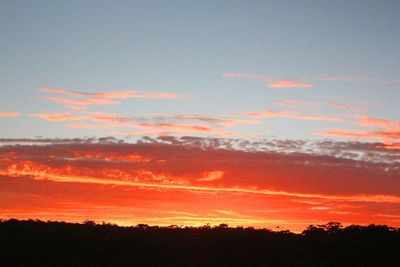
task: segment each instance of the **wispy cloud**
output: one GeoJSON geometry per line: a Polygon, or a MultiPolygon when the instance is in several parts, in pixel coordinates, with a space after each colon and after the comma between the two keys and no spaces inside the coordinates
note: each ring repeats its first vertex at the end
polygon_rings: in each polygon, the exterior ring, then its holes
{"type": "Polygon", "coordinates": [[[396,143],[400,142],[400,121],[391,121],[386,119],[363,115],[352,115],[351,117],[358,119],[354,122],[348,122],[354,125],[366,127],[372,127],[379,128],[379,130],[363,130],[341,129],[331,129],[314,133],[315,135],[336,137],[357,139],[370,140],[378,140],[389,146],[385,149],[390,149],[391,145],[397,150],[397,145],[396,143]]]}
{"type": "Polygon", "coordinates": [[[20,113],[18,112],[0,112],[0,117],[16,117],[20,116],[20,113]]]}
{"type": "Polygon", "coordinates": [[[307,115],[296,112],[290,110],[280,111],[275,111],[268,109],[260,112],[247,112],[244,114],[251,117],[260,118],[284,118],[298,120],[314,121],[331,122],[336,122],[340,123],[345,121],[344,120],[336,117],[327,116],[315,115],[307,115]]]}
{"type": "Polygon", "coordinates": [[[114,101],[110,99],[104,98],[90,98],[81,100],[64,98],[58,97],[44,97],[44,99],[54,102],[63,104],[68,107],[75,110],[80,110],[85,108],[90,105],[103,105],[118,104],[121,102],[114,101]]]}
{"type": "Polygon", "coordinates": [[[215,170],[213,171],[205,172],[201,178],[197,179],[197,181],[213,181],[218,180],[223,178],[224,172],[224,171],[219,170],[215,170]]]}
{"type": "Polygon", "coordinates": [[[58,121],[56,122],[63,121],[74,121],[81,120],[85,119],[81,116],[78,116],[72,115],[65,113],[58,113],[48,114],[43,113],[39,114],[32,114],[29,116],[40,118],[44,120],[51,121],[58,121]]]}
{"type": "Polygon", "coordinates": [[[362,115],[355,115],[355,119],[356,118],[359,120],[354,124],[365,126],[381,127],[386,128],[396,128],[400,129],[400,120],[399,122],[395,122],[380,118],[373,117],[362,115]]]}
{"type": "Polygon", "coordinates": [[[123,123],[132,122],[134,118],[128,117],[123,117],[105,113],[87,113],[75,115],[76,114],[66,113],[40,113],[36,114],[31,114],[32,117],[35,117],[50,121],[54,121],[58,122],[65,121],[82,121],[82,120],[98,122],[114,122],[123,123]]]}
{"type": "Polygon", "coordinates": [[[183,95],[175,93],[161,92],[150,92],[134,90],[119,91],[101,92],[83,92],[74,90],[62,89],[54,89],[44,88],[40,91],[44,92],[56,94],[60,94],[80,96],[89,97],[95,97],[101,99],[117,99],[140,98],[144,98],[167,99],[180,99],[186,97],[183,95]]]}
{"type": "Polygon", "coordinates": [[[76,97],[72,99],[71,98],[59,97],[43,97],[50,101],[63,104],[71,108],[76,110],[80,110],[85,108],[90,105],[104,105],[117,104],[121,103],[116,99],[142,98],[140,99],[182,99],[187,96],[175,93],[161,92],[149,92],[134,90],[119,91],[101,92],[85,92],[73,90],[65,89],[54,89],[44,88],[40,90],[45,93],[66,95],[70,97],[76,97]]]}
{"type": "Polygon", "coordinates": [[[200,134],[206,134],[226,136],[236,136],[246,138],[259,138],[265,136],[258,134],[244,134],[225,131],[224,128],[228,128],[240,124],[256,124],[261,123],[256,119],[241,119],[230,117],[213,116],[194,114],[150,114],[134,117],[119,116],[111,113],[95,112],[81,112],[51,113],[43,113],[31,114],[31,116],[54,122],[75,122],[69,124],[68,127],[78,129],[104,130],[105,129],[116,129],[113,134],[132,136],[138,136],[142,134],[151,135],[168,135],[175,134],[179,135],[191,133],[200,134]],[[120,128],[132,128],[140,131],[125,131],[117,130],[120,128]],[[148,129],[148,131],[141,131],[144,129],[148,129]]]}
{"type": "Polygon", "coordinates": [[[84,129],[99,130],[106,129],[121,128],[122,126],[123,125],[112,123],[102,124],[96,123],[98,124],[90,123],[72,123],[68,125],[70,128],[79,129],[84,129]]]}
{"type": "Polygon", "coordinates": [[[376,80],[372,77],[368,76],[341,76],[325,75],[321,75],[316,78],[317,80],[326,81],[330,81],[349,82],[369,82],[374,81],[376,80]]]}
{"type": "Polygon", "coordinates": [[[230,117],[215,116],[196,114],[169,114],[163,113],[165,114],[149,114],[145,117],[148,119],[162,120],[167,119],[167,120],[184,121],[199,121],[207,123],[214,124],[225,127],[231,127],[235,125],[242,124],[257,124],[261,123],[257,120],[241,119],[230,117]]]}
{"type": "Polygon", "coordinates": [[[356,83],[367,83],[387,85],[400,85],[400,80],[396,79],[380,79],[375,77],[369,76],[360,76],[338,75],[318,75],[308,78],[306,82],[302,79],[290,78],[279,78],[268,75],[250,73],[242,72],[226,72],[222,74],[222,77],[227,78],[235,78],[250,79],[260,81],[264,83],[268,87],[274,89],[283,89],[306,88],[310,88],[314,87],[314,82],[333,82],[356,83]]]}
{"type": "Polygon", "coordinates": [[[258,80],[263,81],[267,81],[272,79],[271,76],[264,75],[258,74],[247,73],[239,72],[226,72],[222,74],[222,77],[227,78],[242,78],[258,80]]]}
{"type": "Polygon", "coordinates": [[[302,108],[306,108],[308,109],[313,108],[328,107],[340,110],[343,110],[353,112],[363,112],[378,104],[369,102],[361,103],[348,103],[340,102],[335,100],[327,101],[313,101],[313,102],[294,99],[283,98],[285,99],[278,99],[275,103],[276,105],[291,108],[295,108],[297,109],[302,108]]]}
{"type": "Polygon", "coordinates": [[[325,81],[338,82],[359,83],[371,83],[375,84],[392,85],[398,85],[400,84],[400,80],[396,79],[381,79],[377,77],[371,76],[348,76],[344,75],[340,76],[328,75],[321,75],[317,77],[316,76],[315,80],[325,81]]]}
{"type": "Polygon", "coordinates": [[[281,106],[293,108],[314,108],[319,106],[320,104],[313,102],[307,102],[299,100],[293,99],[278,99],[275,103],[276,105],[281,106]]]}
{"type": "Polygon", "coordinates": [[[371,103],[355,104],[349,104],[336,101],[328,101],[326,104],[330,107],[332,108],[349,111],[354,112],[360,112],[365,111],[375,105],[376,104],[371,103]]]}
{"type": "Polygon", "coordinates": [[[400,131],[380,130],[382,131],[358,131],[343,129],[331,129],[329,130],[315,133],[316,135],[340,137],[358,139],[376,139],[381,140],[385,143],[388,143],[392,144],[394,142],[399,142],[400,140],[400,131]]]}
{"type": "Polygon", "coordinates": [[[139,128],[148,129],[153,129],[165,131],[172,131],[180,133],[197,133],[195,132],[205,133],[226,134],[226,132],[221,130],[216,129],[209,126],[203,125],[190,124],[174,123],[143,123],[138,125],[139,128]]]}
{"type": "Polygon", "coordinates": [[[268,87],[274,89],[284,89],[305,88],[309,88],[313,87],[313,84],[308,82],[303,81],[299,79],[283,78],[274,78],[270,76],[266,75],[253,74],[249,73],[237,72],[226,72],[222,74],[222,77],[227,78],[240,78],[251,79],[261,81],[268,87]]]}
{"type": "Polygon", "coordinates": [[[309,88],[313,87],[313,84],[297,80],[291,79],[282,79],[267,83],[267,85],[269,88],[278,89],[282,89],[301,88],[309,88]]]}

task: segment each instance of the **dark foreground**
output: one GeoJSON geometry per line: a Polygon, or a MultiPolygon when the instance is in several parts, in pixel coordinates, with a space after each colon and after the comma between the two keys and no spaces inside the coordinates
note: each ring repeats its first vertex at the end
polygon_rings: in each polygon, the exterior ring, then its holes
{"type": "Polygon", "coordinates": [[[120,227],[108,224],[96,224],[90,221],[83,224],[76,224],[60,222],[53,222],[8,220],[0,222],[0,266],[7,266],[400,266],[400,229],[374,225],[366,226],[351,226],[343,228],[337,223],[330,223],[326,225],[308,227],[302,234],[295,234],[286,231],[274,232],[266,229],[260,230],[249,228],[232,228],[222,225],[215,227],[186,228],[170,227],[150,227],[146,225],[139,225],[135,227],[120,227]]]}

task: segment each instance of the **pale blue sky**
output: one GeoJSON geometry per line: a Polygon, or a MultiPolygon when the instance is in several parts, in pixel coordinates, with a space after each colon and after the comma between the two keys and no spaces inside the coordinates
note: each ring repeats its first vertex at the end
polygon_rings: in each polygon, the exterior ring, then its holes
{"type": "MultiPolygon", "coordinates": [[[[367,132],[373,129],[385,131],[398,131],[397,127],[373,128],[357,125],[354,114],[388,120],[396,125],[400,118],[399,102],[400,98],[400,1],[133,1],[1,1],[0,9],[0,112],[21,112],[19,117],[0,117],[1,137],[32,137],[37,136],[58,137],[105,136],[112,134],[110,129],[72,129],[68,126],[71,122],[49,122],[29,115],[40,113],[77,113],[59,104],[44,100],[44,96],[57,96],[40,92],[40,88],[65,89],[89,92],[137,90],[159,92],[173,92],[188,95],[184,100],[146,99],[122,99],[120,105],[92,106],[78,113],[93,112],[105,112],[120,116],[139,117],[149,113],[194,114],[250,119],[243,114],[250,111],[259,112],[268,109],[283,112],[289,110],[308,115],[343,117],[344,123],[313,121],[283,118],[263,118],[258,125],[242,124],[224,130],[244,134],[263,134],[280,138],[303,139],[322,138],[327,136],[315,136],[316,132],[338,129],[367,132]],[[244,73],[270,76],[273,80],[286,79],[301,80],[314,85],[311,89],[298,88],[270,89],[261,80],[221,77],[226,72],[244,73]],[[312,108],[298,108],[277,106],[275,102],[280,99],[288,99],[319,104],[312,108]],[[366,104],[370,108],[360,111],[339,110],[326,105],[330,100],[353,106],[366,104]],[[323,76],[336,77],[346,76],[350,81],[322,81],[323,76]]],[[[189,122],[197,125],[205,122],[189,122]]]]}

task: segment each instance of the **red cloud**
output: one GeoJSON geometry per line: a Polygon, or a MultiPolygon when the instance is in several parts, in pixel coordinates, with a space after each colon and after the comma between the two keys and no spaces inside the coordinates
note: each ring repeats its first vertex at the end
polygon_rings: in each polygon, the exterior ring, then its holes
{"type": "Polygon", "coordinates": [[[202,178],[196,179],[199,181],[214,181],[223,178],[224,172],[219,170],[213,170],[215,171],[205,172],[202,178]]]}
{"type": "MultiPolygon", "coordinates": [[[[208,223],[229,223],[233,225],[249,225],[259,227],[273,227],[279,224],[281,228],[295,230],[311,223],[333,220],[340,220],[347,224],[383,223],[395,226],[399,223],[394,214],[399,213],[400,194],[398,176],[398,163],[376,163],[343,159],[332,156],[323,156],[316,154],[256,152],[249,152],[230,149],[217,149],[212,145],[226,141],[185,137],[173,145],[162,143],[144,143],[128,144],[112,143],[98,144],[88,143],[1,147],[0,170],[0,200],[2,204],[1,217],[33,218],[79,221],[89,218],[99,221],[103,220],[126,225],[139,223],[197,225],[208,223]]],[[[348,143],[349,148],[355,149],[354,144],[348,143]]],[[[343,147],[343,143],[330,145],[343,147]]],[[[172,142],[174,139],[163,138],[172,142]]]]}
{"type": "MultiPolygon", "coordinates": [[[[229,223],[233,225],[249,225],[259,227],[272,227],[278,224],[283,228],[296,229],[299,225],[303,228],[311,222],[339,220],[349,224],[383,223],[396,226],[399,222],[393,214],[398,214],[400,200],[399,167],[398,163],[375,163],[362,160],[352,160],[315,154],[242,151],[231,149],[216,149],[213,144],[224,143],[224,140],[187,137],[178,139],[164,137],[176,145],[156,142],[131,144],[121,143],[75,143],[26,146],[22,145],[1,147],[0,170],[0,200],[2,207],[0,214],[3,218],[18,217],[80,221],[86,219],[103,220],[126,225],[139,223],[201,225],[208,223],[229,223]]],[[[370,147],[362,144],[330,143],[334,150],[345,145],[352,149],[370,147]]]]}
{"type": "Polygon", "coordinates": [[[379,145],[375,147],[380,148],[381,148],[389,150],[400,150],[400,143],[396,143],[398,144],[393,144],[379,145]]]}

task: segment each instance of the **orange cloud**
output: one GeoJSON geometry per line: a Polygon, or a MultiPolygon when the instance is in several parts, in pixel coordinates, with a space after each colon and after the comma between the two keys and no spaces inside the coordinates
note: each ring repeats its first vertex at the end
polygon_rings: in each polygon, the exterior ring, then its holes
{"type": "Polygon", "coordinates": [[[15,117],[20,116],[20,113],[18,112],[0,112],[0,117],[15,117]]]}
{"type": "Polygon", "coordinates": [[[377,148],[381,148],[389,150],[400,150],[400,144],[398,143],[396,144],[389,144],[376,146],[377,148]]]}
{"type": "MultiPolygon", "coordinates": [[[[353,115],[358,120],[352,124],[359,125],[368,127],[372,127],[383,128],[380,130],[367,130],[362,131],[342,129],[332,129],[325,131],[315,133],[316,135],[327,136],[339,137],[346,138],[353,138],[369,140],[379,140],[389,147],[393,145],[400,140],[400,122],[395,122],[380,118],[373,117],[362,115],[353,115]]],[[[384,148],[384,146],[381,147],[384,148]]]]}
{"type": "Polygon", "coordinates": [[[313,115],[306,115],[292,111],[288,110],[284,111],[265,110],[261,112],[250,112],[244,113],[248,116],[258,118],[284,118],[298,120],[318,121],[329,122],[337,122],[339,123],[344,121],[340,118],[327,116],[313,115]]]}
{"type": "Polygon", "coordinates": [[[279,99],[274,103],[280,106],[291,107],[295,107],[310,108],[314,108],[318,106],[318,104],[316,103],[307,102],[298,100],[290,99],[279,99]]]}
{"type": "Polygon", "coordinates": [[[195,133],[197,132],[202,133],[219,134],[224,135],[228,134],[227,132],[217,129],[204,125],[183,124],[179,123],[143,123],[139,125],[138,124],[138,128],[150,129],[154,129],[160,131],[172,131],[178,133],[195,133]]]}
{"type": "Polygon", "coordinates": [[[381,140],[385,143],[391,143],[396,142],[400,140],[400,131],[392,131],[388,130],[378,131],[355,131],[343,129],[332,129],[330,130],[316,133],[316,135],[329,136],[341,137],[346,138],[372,139],[377,139],[381,140]]]}
{"type": "MultiPolygon", "coordinates": [[[[45,171],[36,170],[28,165],[24,165],[24,168],[28,168],[28,170],[24,169],[20,171],[16,170],[13,165],[10,170],[0,171],[0,175],[15,177],[24,176],[32,176],[35,178],[40,180],[45,179],[57,182],[68,183],[82,183],[89,184],[112,185],[132,186],[135,187],[171,189],[195,191],[222,192],[245,193],[251,194],[272,195],[306,198],[349,201],[364,202],[375,202],[379,203],[384,202],[400,204],[400,197],[391,195],[367,195],[363,194],[357,195],[326,195],[279,191],[265,189],[229,188],[198,186],[193,186],[182,184],[177,177],[157,176],[152,176],[152,180],[158,180],[165,181],[166,177],[172,180],[172,184],[168,183],[152,183],[136,182],[111,179],[100,179],[93,177],[85,177],[64,175],[50,174],[45,171]],[[176,180],[179,183],[175,184],[176,180]]],[[[198,181],[211,181],[217,179],[206,180],[202,179],[198,179],[198,181]]],[[[151,171],[149,175],[153,175],[151,171]]]]}
{"type": "Polygon", "coordinates": [[[267,86],[267,87],[275,89],[282,89],[303,88],[309,88],[313,87],[313,84],[305,82],[300,80],[292,79],[275,79],[269,76],[256,74],[237,72],[225,72],[227,73],[223,73],[222,77],[227,78],[243,78],[256,80],[264,82],[267,86]]]}
{"type": "Polygon", "coordinates": [[[322,81],[346,82],[363,83],[372,83],[379,84],[392,85],[396,85],[400,84],[400,80],[392,79],[386,80],[373,77],[369,76],[332,76],[324,75],[326,76],[321,76],[315,79],[322,81]]]}
{"type": "Polygon", "coordinates": [[[119,102],[111,100],[112,99],[102,98],[93,98],[80,100],[63,98],[59,97],[44,97],[44,99],[54,102],[64,104],[69,107],[76,110],[80,110],[90,105],[102,105],[119,104],[119,102]]]}
{"type": "Polygon", "coordinates": [[[233,132],[229,132],[219,128],[213,126],[196,124],[180,123],[141,123],[133,127],[140,129],[150,129],[150,131],[144,131],[146,132],[138,131],[131,132],[121,131],[117,131],[112,133],[114,134],[131,136],[146,135],[156,135],[167,136],[176,135],[180,136],[183,135],[196,133],[202,135],[202,134],[222,136],[229,137],[254,138],[260,138],[266,136],[262,134],[244,134],[233,132]]]}
{"type": "Polygon", "coordinates": [[[104,124],[98,124],[80,123],[73,123],[68,125],[70,128],[81,129],[94,129],[92,130],[107,129],[118,128],[122,126],[119,124],[112,123],[104,124]]]}
{"type": "Polygon", "coordinates": [[[218,180],[223,178],[224,172],[219,170],[214,170],[216,171],[205,172],[202,178],[196,179],[199,181],[213,181],[218,180]]]}
{"type": "Polygon", "coordinates": [[[372,102],[359,103],[355,104],[350,104],[342,103],[335,101],[330,101],[326,103],[329,107],[337,109],[345,110],[355,112],[362,112],[367,110],[374,106],[378,105],[377,104],[372,102]]]}
{"type": "Polygon", "coordinates": [[[56,113],[54,114],[31,114],[32,117],[37,117],[45,120],[52,121],[75,121],[85,119],[81,116],[76,116],[65,113],[56,113]]]}
{"type": "Polygon", "coordinates": [[[104,92],[96,92],[92,93],[76,91],[77,90],[58,89],[54,89],[44,88],[40,91],[44,92],[56,94],[62,94],[79,96],[90,97],[97,97],[93,99],[116,99],[139,98],[148,98],[171,99],[179,99],[185,97],[176,93],[154,92],[148,92],[133,90],[122,91],[104,92]]]}
{"type": "Polygon", "coordinates": [[[188,119],[204,121],[211,122],[216,122],[223,125],[227,125],[230,126],[238,124],[256,124],[260,123],[256,120],[245,120],[233,118],[215,116],[195,115],[176,115],[175,118],[182,119],[188,119]]]}
{"type": "Polygon", "coordinates": [[[40,114],[31,114],[32,117],[37,117],[49,121],[55,122],[76,121],[85,121],[81,123],[72,123],[68,125],[70,128],[81,129],[88,129],[97,130],[119,128],[134,128],[138,126],[131,117],[125,117],[117,116],[112,114],[102,113],[96,112],[98,113],[87,113],[75,115],[68,113],[52,113],[48,114],[44,113],[40,114]],[[87,123],[86,121],[90,121],[95,123],[87,123]]]}
{"type": "Polygon", "coordinates": [[[400,122],[394,122],[384,119],[372,117],[361,115],[356,115],[355,117],[359,120],[355,123],[358,125],[367,126],[379,127],[390,128],[400,128],[400,122]]]}
{"type": "Polygon", "coordinates": [[[286,79],[280,79],[282,80],[278,80],[271,83],[267,83],[267,86],[270,88],[276,89],[297,88],[309,88],[313,87],[313,84],[300,81],[296,80],[286,79]]]}
{"type": "Polygon", "coordinates": [[[164,118],[169,119],[177,120],[192,121],[199,121],[216,124],[220,126],[227,127],[231,127],[238,124],[259,124],[259,120],[249,120],[233,118],[229,117],[213,116],[194,114],[180,114],[176,115],[172,114],[149,114],[148,116],[149,118],[164,119],[164,118]]]}
{"type": "Polygon", "coordinates": [[[67,106],[73,109],[79,110],[84,108],[90,105],[102,105],[119,104],[119,102],[114,99],[144,98],[142,99],[181,99],[186,97],[177,93],[159,92],[147,92],[135,90],[120,91],[106,92],[83,92],[74,90],[62,89],[54,89],[44,88],[40,90],[46,93],[57,94],[61,94],[74,97],[78,97],[80,99],[73,99],[61,97],[45,97],[45,99],[53,102],[65,104],[67,106]]]}

